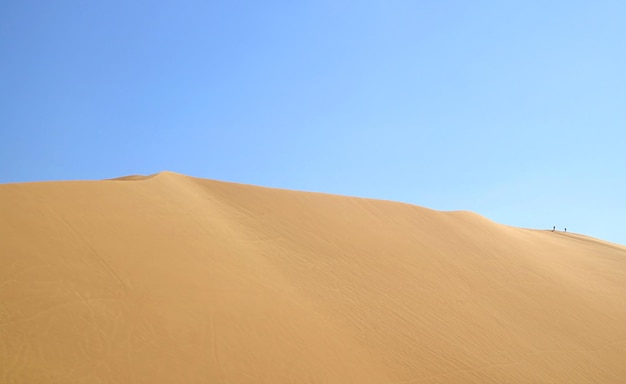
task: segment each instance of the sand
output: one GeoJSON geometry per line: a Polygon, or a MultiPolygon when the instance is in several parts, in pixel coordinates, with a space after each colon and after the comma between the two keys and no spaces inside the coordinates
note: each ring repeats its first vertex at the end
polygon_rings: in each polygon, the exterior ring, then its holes
{"type": "Polygon", "coordinates": [[[395,202],[281,190],[207,180],[166,172],[150,177],[133,176],[114,180],[0,184],[0,382],[5,383],[582,383],[626,383],[626,247],[575,234],[508,227],[469,212],[441,212],[395,202]]]}

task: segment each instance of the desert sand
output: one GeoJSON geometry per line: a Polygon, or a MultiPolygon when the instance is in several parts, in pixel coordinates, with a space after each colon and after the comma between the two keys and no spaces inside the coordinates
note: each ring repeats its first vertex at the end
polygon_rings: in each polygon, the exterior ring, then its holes
{"type": "Polygon", "coordinates": [[[471,212],[442,212],[395,202],[266,188],[194,178],[165,171],[150,177],[131,176],[114,180],[0,184],[0,383],[301,383],[626,383],[626,247],[576,234],[503,226],[471,212]]]}

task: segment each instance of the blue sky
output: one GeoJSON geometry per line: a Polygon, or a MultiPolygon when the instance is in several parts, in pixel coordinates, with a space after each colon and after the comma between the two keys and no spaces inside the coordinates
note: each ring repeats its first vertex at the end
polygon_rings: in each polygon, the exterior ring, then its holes
{"type": "Polygon", "coordinates": [[[0,183],[51,180],[98,179],[169,170],[200,177],[291,189],[325,192],[400,201],[442,210],[472,210],[504,224],[535,228],[559,227],[626,245],[626,69],[626,2],[622,1],[279,1],[0,1],[0,183]]]}

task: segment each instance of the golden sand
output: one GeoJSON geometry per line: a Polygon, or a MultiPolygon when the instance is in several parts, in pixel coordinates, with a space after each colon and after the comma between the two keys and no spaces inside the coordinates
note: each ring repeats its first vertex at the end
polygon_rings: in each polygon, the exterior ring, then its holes
{"type": "Polygon", "coordinates": [[[200,179],[167,172],[151,177],[130,177],[114,180],[10,184],[0,185],[0,383],[395,383],[626,383],[626,247],[575,234],[503,226],[470,212],[441,212],[394,202],[265,188],[200,179]]]}

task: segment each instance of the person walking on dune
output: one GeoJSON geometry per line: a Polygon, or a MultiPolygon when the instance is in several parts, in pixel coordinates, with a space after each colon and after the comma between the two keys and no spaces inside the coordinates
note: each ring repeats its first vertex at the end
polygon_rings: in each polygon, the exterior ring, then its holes
{"type": "Polygon", "coordinates": [[[554,232],[556,227],[557,226],[553,226],[552,232],[554,232]]]}

